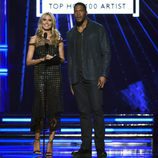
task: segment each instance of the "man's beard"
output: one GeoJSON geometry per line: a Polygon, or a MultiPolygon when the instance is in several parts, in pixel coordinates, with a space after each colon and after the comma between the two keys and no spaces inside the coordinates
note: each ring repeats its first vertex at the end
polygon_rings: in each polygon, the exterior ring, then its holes
{"type": "Polygon", "coordinates": [[[76,24],[78,27],[82,25],[85,19],[85,18],[81,21],[76,21],[76,24]]]}

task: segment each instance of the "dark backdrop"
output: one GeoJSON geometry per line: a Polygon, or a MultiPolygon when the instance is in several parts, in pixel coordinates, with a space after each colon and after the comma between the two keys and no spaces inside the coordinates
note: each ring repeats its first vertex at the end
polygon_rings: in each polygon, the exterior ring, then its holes
{"type": "MultiPolygon", "coordinates": [[[[112,55],[112,59],[110,73],[110,77],[104,89],[104,109],[105,113],[156,113],[158,110],[158,72],[158,28],[157,30],[158,22],[158,5],[156,1],[152,0],[142,0],[140,6],[140,18],[135,18],[130,15],[89,15],[89,18],[103,24],[106,30],[108,31],[111,44],[112,55]]],[[[9,45],[8,56],[9,82],[9,100],[10,104],[8,112],[11,113],[30,114],[33,100],[32,67],[25,67],[23,60],[26,58],[27,49],[25,50],[27,44],[30,36],[34,35],[37,25],[38,18],[36,18],[35,0],[30,2],[28,6],[27,0],[8,0],[8,47],[9,45]],[[22,92],[21,89],[22,83],[24,87],[22,92]],[[28,18],[28,23],[26,23],[26,18],[28,18]],[[26,36],[26,29],[27,31],[27,39],[26,36]],[[23,92],[23,97],[20,97],[23,92]],[[28,8],[30,12],[27,12],[28,8]],[[22,81],[22,75],[24,78],[22,81]],[[25,68],[23,72],[23,67],[25,68]]],[[[67,114],[77,113],[76,102],[70,92],[67,74],[67,63],[62,65],[63,83],[63,93],[65,112],[67,114]]],[[[58,27],[64,40],[65,48],[65,56],[66,54],[66,33],[68,30],[68,22],[67,15],[58,15],[58,27]]]]}

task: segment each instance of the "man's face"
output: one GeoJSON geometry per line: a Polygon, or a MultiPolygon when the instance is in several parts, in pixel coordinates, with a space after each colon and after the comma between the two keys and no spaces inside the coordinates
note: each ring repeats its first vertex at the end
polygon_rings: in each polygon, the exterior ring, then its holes
{"type": "Polygon", "coordinates": [[[77,24],[82,24],[84,21],[87,15],[87,13],[83,6],[81,5],[77,5],[74,9],[74,16],[77,24]]]}

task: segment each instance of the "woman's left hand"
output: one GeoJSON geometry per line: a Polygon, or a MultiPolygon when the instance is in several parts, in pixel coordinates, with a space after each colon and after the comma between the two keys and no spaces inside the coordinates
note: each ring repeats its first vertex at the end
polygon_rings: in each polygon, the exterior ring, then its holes
{"type": "Polygon", "coordinates": [[[45,56],[45,60],[49,60],[53,58],[54,57],[48,54],[45,56]]]}

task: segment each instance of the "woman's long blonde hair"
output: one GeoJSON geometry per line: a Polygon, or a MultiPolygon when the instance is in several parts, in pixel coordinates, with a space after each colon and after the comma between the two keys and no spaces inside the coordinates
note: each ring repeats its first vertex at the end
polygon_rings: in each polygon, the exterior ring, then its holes
{"type": "Polygon", "coordinates": [[[54,15],[48,12],[47,12],[43,14],[42,15],[40,18],[38,22],[38,26],[36,31],[36,35],[39,37],[42,37],[43,33],[42,24],[43,18],[47,15],[51,17],[52,24],[51,31],[52,36],[51,37],[52,44],[58,44],[60,39],[60,34],[58,30],[56,28],[56,21],[54,15]]]}

